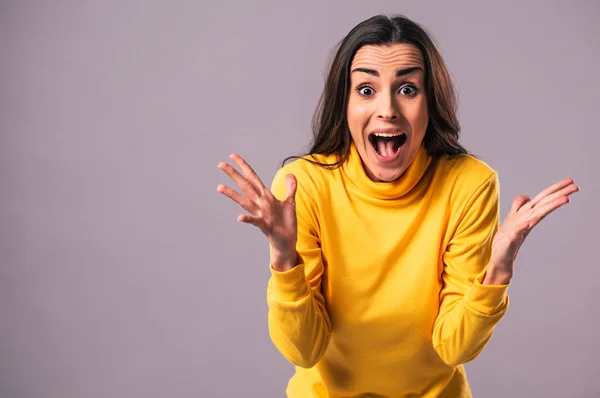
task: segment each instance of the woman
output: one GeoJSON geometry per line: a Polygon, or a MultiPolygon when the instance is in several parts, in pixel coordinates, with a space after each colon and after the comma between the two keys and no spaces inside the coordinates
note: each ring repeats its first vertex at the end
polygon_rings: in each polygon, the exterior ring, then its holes
{"type": "Polygon", "coordinates": [[[288,385],[287,397],[471,397],[463,365],[477,356],[491,337],[495,326],[509,308],[507,292],[518,250],[529,231],[547,215],[569,201],[569,195],[579,190],[571,178],[550,186],[534,198],[517,196],[505,221],[499,227],[499,191],[497,174],[486,163],[471,156],[459,143],[454,91],[442,58],[423,28],[405,17],[375,16],[357,25],[340,44],[330,69],[315,120],[313,144],[309,154],[280,168],[269,191],[247,163],[235,153],[231,157],[243,174],[224,162],[219,165],[243,191],[243,195],[222,184],[217,190],[241,205],[249,214],[240,215],[237,220],[257,226],[269,239],[271,275],[268,288],[269,328],[272,341],[284,356],[297,368],[288,385]]]}

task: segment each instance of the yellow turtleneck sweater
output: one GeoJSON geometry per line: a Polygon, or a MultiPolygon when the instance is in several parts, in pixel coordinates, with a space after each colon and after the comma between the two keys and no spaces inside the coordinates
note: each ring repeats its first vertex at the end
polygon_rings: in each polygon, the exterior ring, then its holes
{"type": "MultiPolygon", "coordinates": [[[[288,385],[287,394],[290,398],[328,397],[472,397],[463,365],[477,356],[492,336],[494,326],[508,309],[507,285],[481,285],[491,252],[491,242],[499,223],[499,199],[497,174],[487,164],[468,155],[432,159],[422,147],[411,165],[399,180],[393,183],[372,182],[366,174],[356,148],[352,145],[350,157],[341,168],[329,170],[300,159],[288,164],[277,172],[272,185],[273,194],[281,200],[285,197],[285,174],[294,173],[298,182],[296,200],[298,223],[298,244],[299,264],[289,271],[277,272],[272,268],[268,289],[269,329],[272,340],[283,356],[297,367],[288,385]]],[[[315,156],[320,162],[333,163],[334,157],[315,156]]]]}

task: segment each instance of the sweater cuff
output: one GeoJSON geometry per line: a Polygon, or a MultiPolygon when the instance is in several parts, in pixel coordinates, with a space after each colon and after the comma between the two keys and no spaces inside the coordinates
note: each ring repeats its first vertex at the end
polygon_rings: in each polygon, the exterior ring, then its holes
{"type": "Polygon", "coordinates": [[[467,301],[466,303],[469,308],[477,312],[487,315],[493,315],[504,310],[508,303],[507,289],[509,285],[482,285],[479,280],[475,279],[473,287],[468,294],[467,301]]]}
{"type": "Polygon", "coordinates": [[[270,267],[273,283],[273,288],[272,293],[273,297],[276,301],[293,302],[299,301],[307,297],[310,293],[310,291],[305,274],[305,267],[302,262],[291,269],[284,271],[278,271],[270,267]]]}

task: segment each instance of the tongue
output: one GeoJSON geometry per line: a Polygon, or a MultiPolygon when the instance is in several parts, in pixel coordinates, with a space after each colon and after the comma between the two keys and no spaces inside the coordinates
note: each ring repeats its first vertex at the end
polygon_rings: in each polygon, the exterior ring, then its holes
{"type": "Polygon", "coordinates": [[[379,154],[383,157],[389,157],[393,156],[396,152],[396,151],[394,147],[394,140],[392,139],[379,139],[377,143],[378,147],[378,150],[379,154]]]}

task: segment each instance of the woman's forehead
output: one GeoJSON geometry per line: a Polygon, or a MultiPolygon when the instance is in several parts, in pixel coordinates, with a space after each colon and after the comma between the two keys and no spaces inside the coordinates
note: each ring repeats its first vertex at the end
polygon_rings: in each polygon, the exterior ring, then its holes
{"type": "Polygon", "coordinates": [[[385,69],[401,69],[420,66],[424,71],[425,67],[422,53],[416,46],[404,43],[395,43],[388,45],[366,45],[360,48],[356,53],[351,64],[351,69],[359,68],[376,69],[374,70],[385,69]]]}

